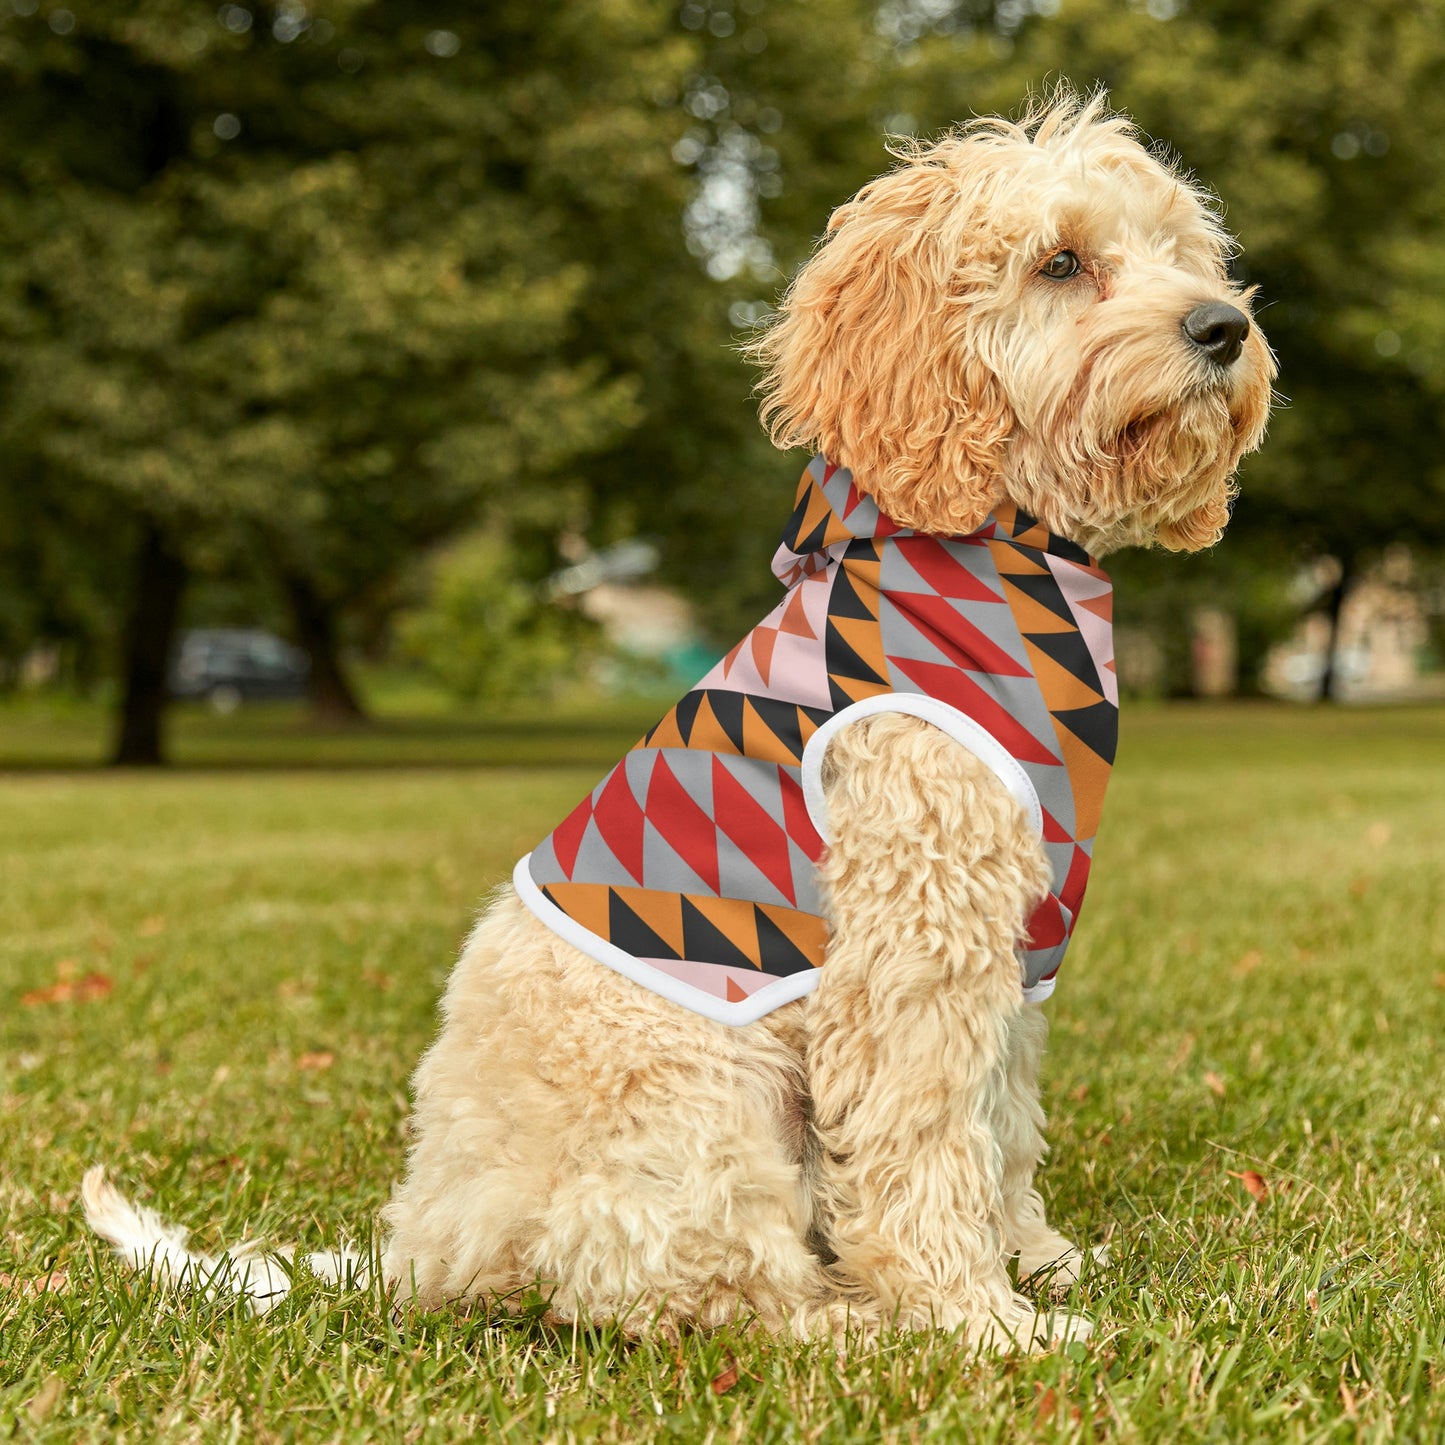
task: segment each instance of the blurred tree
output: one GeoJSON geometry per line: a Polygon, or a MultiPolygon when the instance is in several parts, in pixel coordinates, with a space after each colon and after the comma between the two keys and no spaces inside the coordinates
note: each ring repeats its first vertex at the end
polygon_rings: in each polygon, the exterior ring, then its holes
{"type": "Polygon", "coordinates": [[[600,173],[643,214],[678,215],[686,183],[668,156],[680,122],[651,102],[655,87],[682,85],[690,55],[668,12],[644,0],[456,7],[457,21],[404,3],[338,4],[319,15],[294,2],[261,14],[244,7],[137,0],[0,19],[0,76],[11,91],[0,122],[0,217],[10,242],[0,262],[0,438],[33,485],[8,493],[17,530],[45,496],[89,496],[126,519],[108,543],[130,542],[134,580],[122,630],[124,694],[116,760],[157,762],[164,667],[187,574],[243,550],[264,555],[290,602],[299,638],[312,652],[324,707],[355,708],[334,653],[337,612],[388,582],[417,548],[453,531],[490,496],[555,529],[577,506],[576,460],[640,421],[637,380],[592,346],[578,309],[591,277],[578,255],[579,217],[549,194],[550,177],[574,164],[600,173]]]}

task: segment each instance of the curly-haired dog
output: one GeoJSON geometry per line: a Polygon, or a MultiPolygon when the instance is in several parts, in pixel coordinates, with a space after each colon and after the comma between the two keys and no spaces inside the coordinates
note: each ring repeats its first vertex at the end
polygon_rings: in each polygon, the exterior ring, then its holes
{"type": "MultiPolygon", "coordinates": [[[[1230,244],[1210,203],[1105,107],[1061,94],[1016,124],[990,118],[901,153],[901,163],[840,208],[754,351],[766,369],[764,415],[779,446],[816,449],[775,567],[789,589],[784,600],[523,863],[474,929],[446,991],[441,1034],[418,1068],[409,1170],[387,1209],[386,1278],[421,1303],[506,1296],[544,1281],[558,1318],[609,1317],[662,1332],[750,1317],[770,1330],[837,1336],[849,1328],[960,1326],[979,1344],[1037,1343],[1087,1332],[1084,1320],[1038,1316],[1006,1270],[1076,1272],[1080,1254],[1048,1224],[1033,1179],[1044,1148],[1037,1080],[1046,1024],[1033,1001],[1049,990],[1077,911],[1112,749],[1114,709],[1108,580],[1093,559],[1129,543],[1190,550],[1213,544],[1226,524],[1235,465],[1264,433],[1274,363],[1225,267],[1230,244]]],[[[85,1194],[93,1224],[133,1258],[178,1244],[91,1174],[85,1194]]]]}

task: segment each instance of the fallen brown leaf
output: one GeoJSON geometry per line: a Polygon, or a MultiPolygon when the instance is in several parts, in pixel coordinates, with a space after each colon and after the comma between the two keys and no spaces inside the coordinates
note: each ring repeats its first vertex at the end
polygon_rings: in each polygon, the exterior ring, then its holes
{"type": "Polygon", "coordinates": [[[383,992],[389,991],[393,985],[393,979],[390,974],[382,970],[371,968],[362,970],[361,977],[362,981],[374,988],[383,992]]]}
{"type": "Polygon", "coordinates": [[[157,937],[166,930],[166,919],[162,916],[157,915],[144,918],[137,927],[137,934],[142,937],[157,937]]]}
{"type": "Polygon", "coordinates": [[[1069,1097],[1076,1102],[1082,1103],[1087,1099],[1089,1092],[1089,1085],[1086,1083],[1082,1083],[1071,1091],[1069,1097]]]}
{"type": "Polygon", "coordinates": [[[0,1290],[13,1289],[25,1298],[35,1298],[45,1294],[58,1294],[68,1292],[69,1282],[67,1271],[63,1267],[41,1276],[24,1277],[0,1271],[0,1290]]]}
{"type": "Polygon", "coordinates": [[[1042,1389],[1037,1398],[1035,1413],[1035,1425],[1041,1427],[1052,1424],[1055,1419],[1057,1408],[1057,1394],[1052,1387],[1042,1389]]]}
{"type": "Polygon", "coordinates": [[[1263,953],[1257,949],[1251,949],[1241,956],[1233,966],[1232,972],[1235,977],[1243,977],[1247,976],[1260,966],[1263,961],[1263,953]]]}
{"type": "Polygon", "coordinates": [[[21,1004],[26,1007],[74,1001],[87,1002],[106,997],[113,991],[113,982],[106,974],[92,973],[80,978],[63,978],[48,987],[30,991],[21,996],[21,1004]]]}
{"type": "Polygon", "coordinates": [[[1367,895],[1372,885],[1372,879],[1362,875],[1353,879],[1349,885],[1349,893],[1356,898],[1361,898],[1367,895]]]}
{"type": "Polygon", "coordinates": [[[1267,1182],[1257,1171],[1251,1170],[1237,1171],[1227,1171],[1230,1177],[1237,1179],[1248,1193],[1256,1200],[1263,1200],[1269,1192],[1269,1186],[1267,1182]]]}
{"type": "Polygon", "coordinates": [[[331,1051],[312,1051],[300,1055],[295,1062],[295,1067],[300,1070],[315,1071],[321,1071],[331,1068],[336,1058],[331,1051]]]}
{"type": "Polygon", "coordinates": [[[1433,983],[1436,988],[1445,989],[1445,972],[1437,972],[1433,978],[1433,983]]]}
{"type": "Polygon", "coordinates": [[[1224,1098],[1226,1094],[1226,1085],[1224,1079],[1217,1073],[1213,1071],[1207,1071],[1203,1077],[1203,1081],[1208,1088],[1220,1098],[1224,1098]]]}
{"type": "Polygon", "coordinates": [[[719,1396],[726,1393],[737,1385],[739,1377],[739,1372],[736,1360],[729,1355],[729,1362],[726,1368],[711,1380],[711,1389],[714,1394],[719,1396]]]}

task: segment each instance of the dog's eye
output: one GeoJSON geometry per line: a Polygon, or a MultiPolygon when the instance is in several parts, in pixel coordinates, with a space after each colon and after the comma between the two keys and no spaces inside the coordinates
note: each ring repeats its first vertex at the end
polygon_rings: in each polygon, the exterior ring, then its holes
{"type": "Polygon", "coordinates": [[[1061,250],[1049,257],[1040,268],[1040,273],[1049,279],[1064,280],[1072,278],[1082,269],[1077,255],[1069,250],[1061,250]]]}

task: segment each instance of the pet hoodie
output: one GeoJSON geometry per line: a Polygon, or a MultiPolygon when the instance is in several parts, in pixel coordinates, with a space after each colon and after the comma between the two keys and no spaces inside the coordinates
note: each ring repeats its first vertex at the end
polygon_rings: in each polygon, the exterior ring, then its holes
{"type": "Polygon", "coordinates": [[[815,868],[829,837],[820,771],[828,740],[844,725],[871,712],[902,712],[926,719],[960,742],[994,770],[1039,831],[1052,871],[1051,891],[1032,916],[1018,950],[1024,994],[1034,1001],[1048,996],[1077,919],[1117,738],[1117,689],[1112,646],[1112,584],[1082,550],[1007,504],[970,536],[938,537],[899,528],[853,483],[851,473],[818,457],[809,465],[772,567],[787,594],[609,773],[561,824],[515,867],[514,884],[524,903],[556,933],[598,961],[674,1002],[723,1023],[746,1024],[816,988],[828,938],[815,868]]]}

